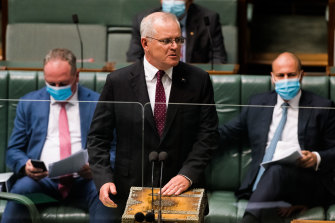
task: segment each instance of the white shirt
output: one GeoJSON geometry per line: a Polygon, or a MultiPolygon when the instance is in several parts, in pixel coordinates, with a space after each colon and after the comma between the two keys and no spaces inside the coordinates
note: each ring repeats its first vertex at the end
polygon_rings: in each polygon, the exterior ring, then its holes
{"type": "MultiPolygon", "coordinates": [[[[152,65],[147,61],[145,57],[144,58],[144,65],[145,79],[146,81],[149,98],[152,110],[154,112],[155,99],[156,85],[157,81],[156,74],[159,70],[152,65]]],[[[162,78],[162,83],[164,87],[165,94],[166,100],[166,104],[168,107],[168,103],[171,89],[172,81],[172,75],[173,67],[170,68],[166,70],[164,70],[165,74],[162,78]]]]}
{"type": "MultiPolygon", "coordinates": [[[[51,163],[60,160],[59,135],[58,121],[61,105],[55,101],[55,100],[51,95],[49,100],[51,100],[50,104],[49,121],[48,126],[47,135],[41,155],[41,160],[45,163],[47,167],[51,163]]],[[[71,139],[71,152],[72,154],[82,149],[81,139],[80,116],[79,112],[78,93],[78,89],[65,106],[67,114],[69,124],[69,128],[71,139]]]]}
{"type": "MultiPolygon", "coordinates": [[[[292,99],[287,103],[289,103],[289,107],[287,111],[287,120],[282,133],[281,139],[280,141],[288,142],[289,143],[295,145],[299,145],[298,136],[298,125],[299,107],[299,103],[301,96],[301,91],[299,91],[297,95],[292,99]]],[[[267,144],[266,149],[269,146],[278,125],[282,116],[282,110],[281,105],[286,102],[278,95],[277,96],[277,103],[274,108],[272,117],[272,121],[269,130],[267,144]]],[[[317,152],[312,152],[317,155],[317,163],[316,170],[317,170],[319,165],[321,161],[321,157],[320,156],[317,152]]],[[[276,149],[280,149],[278,146],[276,149]]]]}

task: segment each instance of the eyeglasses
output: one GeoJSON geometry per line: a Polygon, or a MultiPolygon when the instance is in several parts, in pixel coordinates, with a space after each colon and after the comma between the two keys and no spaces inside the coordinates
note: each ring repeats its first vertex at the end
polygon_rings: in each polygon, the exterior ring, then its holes
{"type": "Polygon", "coordinates": [[[181,45],[184,44],[185,40],[185,38],[181,36],[182,37],[178,37],[174,39],[170,38],[161,39],[157,39],[152,37],[145,37],[148,38],[153,39],[158,41],[164,45],[172,44],[174,41],[177,45],[181,45]]]}

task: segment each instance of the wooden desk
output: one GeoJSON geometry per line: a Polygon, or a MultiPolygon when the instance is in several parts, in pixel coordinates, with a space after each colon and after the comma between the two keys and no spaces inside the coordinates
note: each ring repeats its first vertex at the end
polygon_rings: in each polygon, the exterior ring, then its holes
{"type": "Polygon", "coordinates": [[[297,220],[292,220],[291,223],[335,223],[335,221],[329,221],[315,220],[299,220],[295,219],[297,220]]]}

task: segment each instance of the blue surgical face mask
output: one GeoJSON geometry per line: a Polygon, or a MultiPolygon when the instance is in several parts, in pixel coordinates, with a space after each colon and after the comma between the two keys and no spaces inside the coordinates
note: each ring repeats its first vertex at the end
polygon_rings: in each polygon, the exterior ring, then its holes
{"type": "Polygon", "coordinates": [[[299,78],[294,78],[292,79],[287,79],[279,80],[275,82],[275,88],[276,92],[280,95],[280,97],[287,101],[290,100],[295,97],[298,93],[300,89],[300,82],[299,78]]]}
{"type": "Polygon", "coordinates": [[[163,0],[162,3],[162,11],[165,12],[171,13],[175,15],[179,18],[180,17],[184,14],[186,9],[185,2],[183,1],[167,0],[163,0]]]}
{"type": "Polygon", "coordinates": [[[57,101],[65,101],[71,97],[72,95],[71,84],[66,86],[60,87],[58,87],[52,86],[47,83],[46,84],[46,89],[49,94],[57,101]]]}

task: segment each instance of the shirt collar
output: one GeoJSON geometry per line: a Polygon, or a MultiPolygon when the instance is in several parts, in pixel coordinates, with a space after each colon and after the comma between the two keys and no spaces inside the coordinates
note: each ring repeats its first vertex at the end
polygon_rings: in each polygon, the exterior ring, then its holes
{"type": "MultiPolygon", "coordinates": [[[[146,57],[144,57],[144,67],[146,79],[151,80],[153,80],[154,79],[156,74],[159,70],[147,61],[146,57]]],[[[172,80],[172,77],[173,67],[170,68],[166,70],[164,70],[165,74],[172,80]]]]}
{"type": "MultiPolygon", "coordinates": [[[[299,107],[299,103],[301,96],[301,90],[299,90],[298,94],[293,98],[286,103],[289,103],[290,107],[294,108],[298,108],[299,107]]],[[[277,95],[277,105],[281,106],[284,102],[285,104],[285,102],[279,95],[278,93],[277,95]]]]}
{"type": "MultiPolygon", "coordinates": [[[[68,103],[73,105],[74,104],[78,102],[78,84],[77,82],[77,86],[76,90],[70,99],[66,101],[68,103]]],[[[52,105],[55,105],[57,102],[50,94],[50,100],[52,105]]]]}

